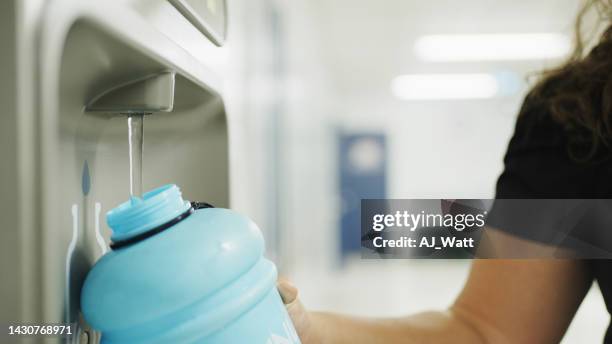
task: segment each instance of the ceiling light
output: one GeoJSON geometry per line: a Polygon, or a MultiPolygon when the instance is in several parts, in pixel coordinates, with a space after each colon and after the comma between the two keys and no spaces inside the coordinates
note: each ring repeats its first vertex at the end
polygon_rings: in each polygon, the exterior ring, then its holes
{"type": "Polygon", "coordinates": [[[473,74],[415,74],[401,75],[394,78],[391,83],[391,92],[398,98],[406,100],[423,100],[446,99],[483,99],[495,97],[498,93],[499,89],[498,81],[494,75],[481,73],[475,73],[473,74]]]}
{"type": "Polygon", "coordinates": [[[415,43],[414,50],[417,56],[423,60],[434,62],[475,61],[518,60],[537,60],[561,58],[569,54],[571,47],[571,41],[566,35],[555,33],[533,33],[503,34],[446,34],[421,36],[415,43]]]}

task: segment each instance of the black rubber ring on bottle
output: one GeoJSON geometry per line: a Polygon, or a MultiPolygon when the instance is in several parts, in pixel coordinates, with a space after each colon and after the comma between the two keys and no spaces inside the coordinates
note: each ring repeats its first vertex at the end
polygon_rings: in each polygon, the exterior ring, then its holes
{"type": "Polygon", "coordinates": [[[192,208],[196,210],[201,209],[210,208],[214,208],[214,206],[208,203],[204,202],[198,202],[192,201],[191,204],[192,208]]]}
{"type": "Polygon", "coordinates": [[[193,207],[190,207],[187,211],[178,216],[171,220],[159,226],[130,238],[110,243],[110,248],[114,250],[128,246],[148,238],[157,234],[169,228],[185,219],[191,215],[195,211],[193,207]]]}

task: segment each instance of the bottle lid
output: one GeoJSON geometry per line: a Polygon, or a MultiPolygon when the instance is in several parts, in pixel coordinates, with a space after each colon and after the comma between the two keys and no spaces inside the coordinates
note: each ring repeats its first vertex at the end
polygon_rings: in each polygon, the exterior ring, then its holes
{"type": "Polygon", "coordinates": [[[157,227],[172,220],[187,211],[191,206],[188,201],[183,200],[180,190],[175,184],[169,184],[143,194],[143,198],[135,197],[131,197],[129,201],[121,204],[107,213],[107,222],[113,233],[110,240],[117,241],[125,240],[157,227]]]}

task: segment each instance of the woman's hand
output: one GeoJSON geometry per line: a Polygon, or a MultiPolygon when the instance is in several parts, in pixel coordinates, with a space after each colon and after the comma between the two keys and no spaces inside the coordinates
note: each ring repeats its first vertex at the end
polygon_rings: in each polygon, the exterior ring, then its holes
{"type": "Polygon", "coordinates": [[[283,301],[286,306],[288,313],[301,340],[302,344],[318,344],[323,343],[321,339],[312,316],[303,306],[298,297],[298,290],[292,283],[285,279],[280,278],[277,283],[277,287],[283,301]]]}

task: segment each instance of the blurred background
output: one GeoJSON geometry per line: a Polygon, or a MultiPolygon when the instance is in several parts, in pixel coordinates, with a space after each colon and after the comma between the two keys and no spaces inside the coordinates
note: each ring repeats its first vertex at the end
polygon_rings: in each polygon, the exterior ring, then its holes
{"type": "MultiPolygon", "coordinates": [[[[572,0],[524,0],[410,1],[324,0],[290,1],[254,0],[235,6],[233,30],[242,30],[242,49],[243,69],[235,74],[233,94],[241,99],[243,120],[237,123],[245,144],[249,169],[233,169],[235,179],[246,182],[232,191],[233,206],[250,214],[265,231],[269,254],[279,264],[281,272],[295,282],[307,307],[370,316],[394,316],[430,309],[443,309],[451,303],[467,277],[470,261],[384,260],[361,260],[355,233],[359,233],[359,199],[364,198],[493,198],[496,179],[503,167],[502,159],[522,100],[540,70],[560,64],[571,50],[573,25],[580,3],[572,0]]],[[[600,342],[609,320],[598,287],[594,285],[565,338],[566,343],[600,342]]]]}

